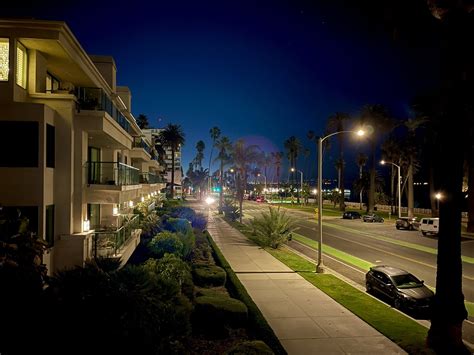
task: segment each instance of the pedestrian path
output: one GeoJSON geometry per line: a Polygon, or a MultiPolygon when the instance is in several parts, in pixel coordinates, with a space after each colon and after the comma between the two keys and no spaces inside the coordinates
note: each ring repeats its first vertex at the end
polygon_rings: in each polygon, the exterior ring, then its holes
{"type": "Polygon", "coordinates": [[[251,242],[241,233],[230,226],[218,216],[209,216],[208,231],[255,303],[257,305],[285,349],[290,354],[406,354],[405,351],[303,278],[271,255],[251,242]]]}

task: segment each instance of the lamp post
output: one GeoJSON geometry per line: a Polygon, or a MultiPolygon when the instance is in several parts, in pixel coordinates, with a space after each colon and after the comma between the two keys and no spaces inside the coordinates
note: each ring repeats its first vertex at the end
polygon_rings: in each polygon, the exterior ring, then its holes
{"type": "Polygon", "coordinates": [[[398,200],[398,217],[401,218],[401,177],[400,170],[401,170],[400,166],[392,162],[387,162],[383,160],[380,162],[382,165],[387,164],[391,164],[397,167],[398,173],[398,184],[397,188],[398,200]]]}
{"type": "Polygon", "coordinates": [[[319,229],[318,242],[318,257],[316,269],[317,273],[323,273],[322,246],[323,241],[322,218],[322,209],[323,205],[322,192],[322,161],[323,157],[322,150],[322,144],[324,140],[332,136],[342,133],[355,133],[359,136],[362,136],[366,133],[361,129],[357,131],[353,130],[347,130],[335,132],[323,137],[318,137],[318,185],[317,190],[319,194],[318,197],[318,225],[319,229]]]}
{"type": "Polygon", "coordinates": [[[300,194],[298,194],[298,198],[299,197],[301,193],[302,195],[303,187],[303,172],[300,170],[294,170],[296,169],[292,167],[291,170],[291,172],[295,172],[296,171],[300,173],[300,194]]]}

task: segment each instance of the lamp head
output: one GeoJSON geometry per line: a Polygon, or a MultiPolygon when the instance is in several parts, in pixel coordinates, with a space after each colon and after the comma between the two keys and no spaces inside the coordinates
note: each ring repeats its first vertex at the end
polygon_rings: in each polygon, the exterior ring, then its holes
{"type": "Polygon", "coordinates": [[[295,168],[293,167],[289,170],[292,172],[296,171],[295,170],[295,168]]]}
{"type": "Polygon", "coordinates": [[[440,200],[442,197],[441,193],[436,193],[435,198],[438,200],[440,200]]]}
{"type": "Polygon", "coordinates": [[[361,129],[360,129],[355,133],[359,136],[361,136],[365,135],[365,131],[361,129]]]}
{"type": "Polygon", "coordinates": [[[382,161],[381,159],[380,164],[384,165],[386,163],[383,159],[382,161]]]}

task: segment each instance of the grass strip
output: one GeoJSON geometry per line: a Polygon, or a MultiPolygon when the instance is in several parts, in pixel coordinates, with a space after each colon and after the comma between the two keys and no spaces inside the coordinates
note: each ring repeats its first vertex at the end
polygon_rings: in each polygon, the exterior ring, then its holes
{"type": "MultiPolygon", "coordinates": [[[[327,254],[335,257],[342,261],[358,267],[363,270],[368,271],[373,264],[344,252],[324,244],[322,245],[323,252],[327,254]]],[[[318,243],[311,239],[300,234],[293,232],[292,235],[293,240],[295,240],[314,249],[318,249],[318,243]]]]}
{"type": "MultiPolygon", "coordinates": [[[[433,354],[432,351],[426,348],[425,341],[428,329],[383,303],[378,301],[343,281],[333,275],[327,274],[317,274],[313,272],[302,272],[297,272],[308,281],[353,313],[393,341],[410,354],[433,354]]],[[[315,268],[313,264],[288,250],[266,249],[269,253],[295,271],[300,270],[311,270],[315,268]]]]}
{"type": "Polygon", "coordinates": [[[211,236],[206,232],[208,239],[213,251],[214,256],[219,266],[223,268],[227,273],[227,280],[226,285],[232,297],[239,299],[247,305],[250,324],[251,328],[257,338],[263,341],[272,349],[275,354],[287,354],[277,337],[259,309],[248,294],[246,290],[215,243],[211,236]]]}

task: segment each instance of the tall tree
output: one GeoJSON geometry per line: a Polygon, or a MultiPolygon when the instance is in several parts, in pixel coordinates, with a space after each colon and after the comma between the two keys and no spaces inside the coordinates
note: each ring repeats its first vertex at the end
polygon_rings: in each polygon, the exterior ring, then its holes
{"type": "MultiPolygon", "coordinates": [[[[214,148],[217,140],[220,136],[221,135],[221,131],[218,127],[214,126],[214,127],[210,129],[209,133],[211,137],[212,141],[211,152],[210,151],[209,163],[208,172],[211,173],[211,165],[213,153],[214,148]]],[[[210,193],[211,185],[211,179],[208,179],[209,187],[208,185],[208,190],[210,193]]]]}
{"type": "Polygon", "coordinates": [[[252,164],[256,162],[258,158],[259,154],[259,148],[255,145],[251,145],[247,146],[244,140],[241,139],[234,143],[232,151],[232,160],[235,167],[236,173],[236,179],[237,197],[239,201],[240,215],[240,222],[242,222],[243,204],[243,200],[247,184],[248,174],[252,164]]]}
{"type": "Polygon", "coordinates": [[[232,144],[228,137],[220,137],[220,139],[216,141],[215,146],[219,152],[216,160],[220,160],[219,183],[220,187],[219,194],[219,213],[222,213],[223,200],[224,176],[224,166],[230,162],[230,153],[232,148],[232,144]]]}
{"type": "MultiPolygon", "coordinates": [[[[401,164],[400,160],[401,158],[401,154],[402,147],[400,141],[394,137],[396,136],[391,135],[384,141],[381,148],[382,154],[383,159],[387,161],[398,165],[399,167],[401,164]]],[[[395,215],[395,197],[395,182],[397,183],[397,187],[400,182],[396,181],[398,178],[398,170],[395,165],[389,164],[391,169],[390,188],[391,213],[395,215]]],[[[398,188],[397,191],[398,194],[398,188]]]]}
{"type": "Polygon", "coordinates": [[[460,151],[466,151],[472,140],[472,130],[473,120],[472,99],[474,92],[473,64],[474,60],[472,47],[474,35],[473,3],[468,0],[445,1],[437,0],[426,0],[432,15],[439,20],[441,43],[441,71],[443,115],[440,124],[440,188],[444,197],[440,204],[440,219],[438,241],[436,291],[431,325],[428,335],[428,344],[440,353],[469,353],[462,341],[462,323],[467,317],[462,288],[461,232],[461,207],[464,196],[462,192],[463,174],[463,157],[460,151]],[[468,125],[460,130],[458,125],[453,121],[464,122],[468,125]]]}
{"type": "Polygon", "coordinates": [[[147,116],[143,114],[139,114],[137,118],[136,119],[137,125],[138,125],[140,129],[145,129],[150,128],[149,125],[148,117],[147,116]]]}
{"type": "MultiPolygon", "coordinates": [[[[368,157],[363,153],[359,153],[356,159],[357,164],[359,168],[359,179],[362,180],[363,176],[363,169],[367,163],[368,157]]],[[[364,191],[363,184],[360,184],[361,187],[359,192],[360,206],[360,210],[362,210],[362,196],[364,191]]]]}
{"type": "MultiPolygon", "coordinates": [[[[295,168],[292,174],[293,179],[292,180],[294,185],[296,184],[296,180],[295,177],[296,177],[298,173],[297,164],[297,159],[300,152],[302,148],[301,142],[295,136],[291,136],[284,142],[284,146],[287,152],[287,155],[290,165],[291,168],[295,168]]],[[[299,198],[299,194],[297,194],[297,202],[299,205],[300,201],[299,198]]]]}
{"type": "Polygon", "coordinates": [[[366,105],[362,108],[360,117],[362,126],[368,131],[371,144],[370,163],[370,184],[367,209],[368,213],[373,213],[375,205],[375,190],[376,168],[376,160],[375,156],[377,143],[378,139],[393,128],[393,120],[391,119],[387,110],[383,105],[377,104],[373,105],[366,105]]]}
{"type": "Polygon", "coordinates": [[[181,149],[181,146],[184,145],[185,139],[185,135],[180,125],[176,125],[171,123],[166,126],[164,130],[160,131],[159,138],[165,147],[170,147],[172,154],[171,158],[172,164],[170,194],[171,199],[175,198],[174,197],[175,173],[175,164],[176,152],[181,149]]]}
{"type": "MultiPolygon", "coordinates": [[[[337,137],[339,144],[339,153],[338,176],[338,187],[342,194],[339,201],[339,207],[341,211],[345,211],[344,190],[344,159],[343,152],[344,134],[338,134],[337,137]]],[[[330,116],[326,124],[326,130],[325,135],[345,130],[345,124],[350,118],[347,113],[337,112],[330,116]]]]}
{"type": "Polygon", "coordinates": [[[197,153],[195,159],[194,157],[195,164],[195,168],[202,168],[202,161],[204,158],[204,153],[205,145],[204,141],[200,140],[196,143],[196,147],[197,153]]]}
{"type": "Polygon", "coordinates": [[[280,185],[280,181],[281,165],[283,156],[283,152],[272,152],[271,155],[273,160],[273,164],[275,164],[276,173],[277,179],[277,188],[279,194],[280,185]]]}

